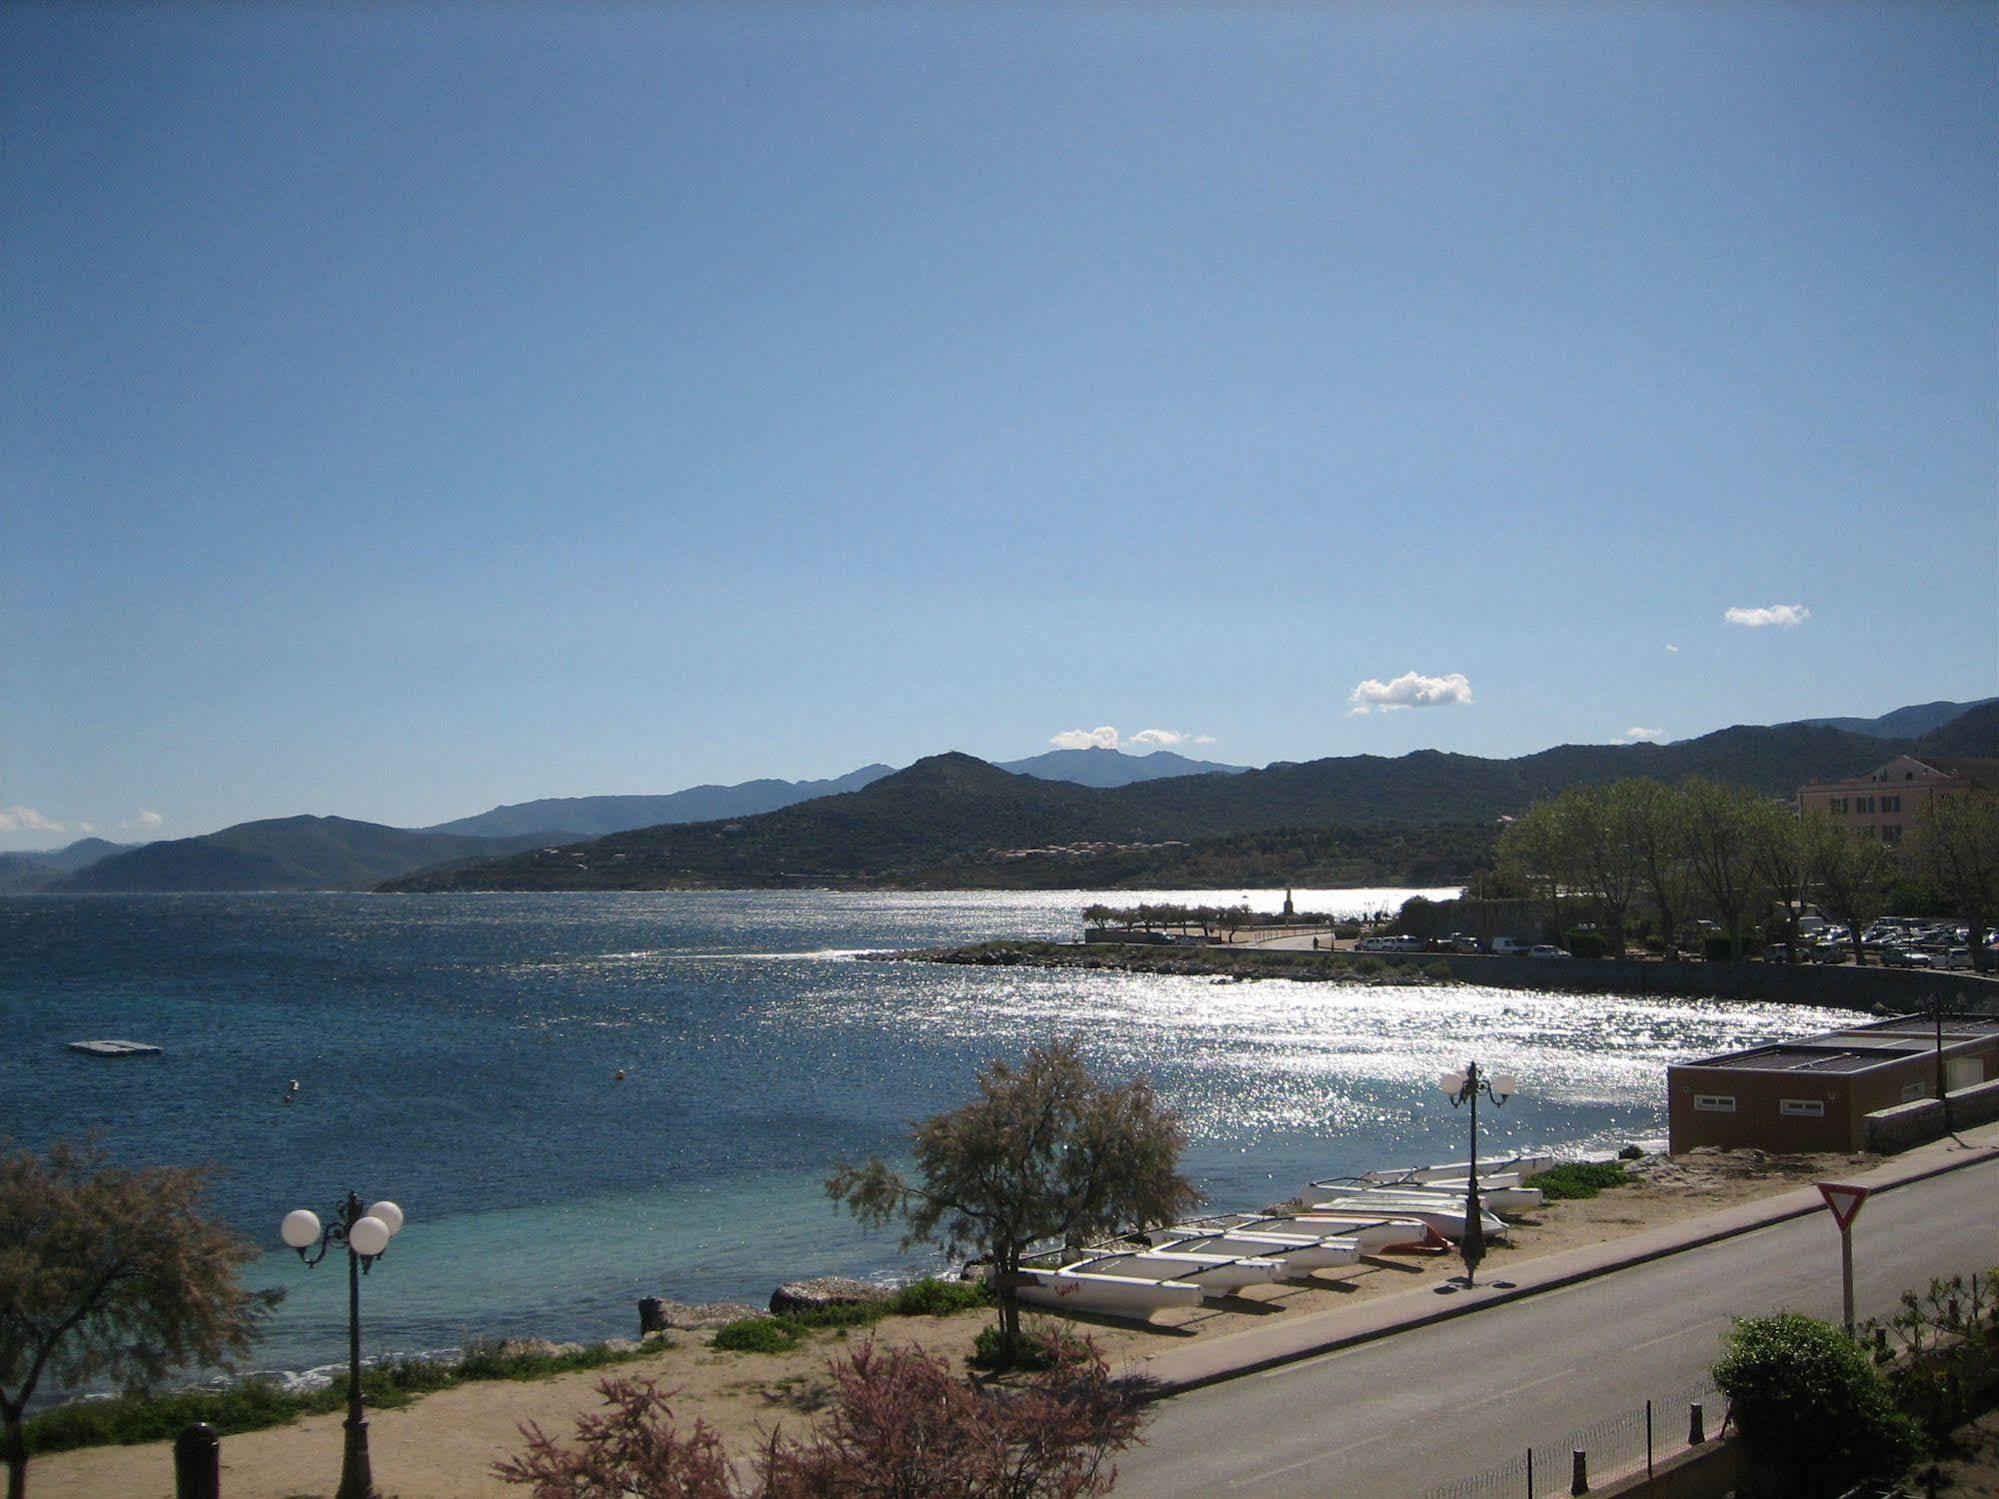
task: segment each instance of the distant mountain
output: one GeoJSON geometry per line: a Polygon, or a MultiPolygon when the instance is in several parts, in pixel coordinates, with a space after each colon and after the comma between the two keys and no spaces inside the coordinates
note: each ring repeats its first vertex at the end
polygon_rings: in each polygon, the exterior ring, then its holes
{"type": "Polygon", "coordinates": [[[1916,744],[1914,753],[1949,757],[1988,758],[1999,757],[1999,700],[1989,700],[1985,704],[1974,707],[1924,735],[1916,744]]]}
{"type": "Polygon", "coordinates": [[[1811,726],[1827,727],[1883,739],[1910,739],[1919,738],[1947,725],[1970,711],[1999,703],[1999,697],[1968,702],[1939,701],[1902,707],[1875,718],[1842,717],[1801,720],[1796,722],[1811,726]]]}
{"type": "MultiPolygon", "coordinates": [[[[1508,761],[1422,751],[1400,757],[1344,757],[1233,774],[1176,777],[1093,789],[1013,774],[960,753],[930,757],[858,791],[740,820],[632,830],[595,841],[402,879],[400,889],[582,889],[847,884],[1084,886],[1095,882],[1097,869],[1142,862],[1153,883],[1175,883],[1175,863],[1216,875],[1229,866],[1216,855],[1213,840],[1236,840],[1234,857],[1254,851],[1257,834],[1294,845],[1303,830],[1428,826],[1430,843],[1474,856],[1474,845],[1450,829],[1484,827],[1570,785],[1644,774],[1671,782],[1697,773],[1786,797],[1807,781],[1858,775],[1894,753],[1896,744],[1825,728],[1741,726],[1675,745],[1564,746],[1508,761]]],[[[1419,838],[1407,842],[1402,869],[1412,868],[1419,838]]],[[[1336,863],[1338,851],[1316,846],[1313,859],[1336,863]]]]}
{"type": "Polygon", "coordinates": [[[769,812],[815,798],[858,790],[892,772],[890,766],[875,763],[837,778],[813,781],[761,779],[730,786],[706,784],[665,795],[609,795],[569,798],[551,798],[500,806],[487,812],[436,825],[425,832],[490,837],[540,834],[551,828],[563,828],[579,836],[600,836],[634,828],[714,820],[769,812]]]}
{"type": "Polygon", "coordinates": [[[368,888],[411,871],[449,862],[493,859],[530,844],[572,839],[567,832],[501,839],[478,838],[411,831],[333,817],[302,816],[245,823],[204,836],[148,844],[96,861],[50,887],[67,891],[258,891],[368,888]]]}
{"type": "Polygon", "coordinates": [[[1241,774],[1249,768],[1190,759],[1164,750],[1138,756],[1107,748],[1093,748],[1056,750],[1026,759],[998,763],[998,768],[1012,773],[1100,788],[1118,787],[1142,781],[1208,773],[1241,774]]]}
{"type": "Polygon", "coordinates": [[[64,877],[109,856],[137,846],[114,843],[101,838],[88,837],[56,850],[0,853],[0,893],[23,893],[47,888],[64,877]]]}

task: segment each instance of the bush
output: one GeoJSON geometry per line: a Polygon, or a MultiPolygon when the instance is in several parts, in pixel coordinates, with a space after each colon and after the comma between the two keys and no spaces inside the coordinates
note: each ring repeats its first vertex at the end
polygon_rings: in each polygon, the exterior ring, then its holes
{"type": "Polygon", "coordinates": [[[994,1303],[989,1289],[983,1281],[947,1281],[933,1277],[926,1277],[900,1288],[888,1304],[891,1314],[907,1316],[945,1316],[964,1311],[989,1307],[994,1303]]]}
{"type": "Polygon", "coordinates": [[[725,1324],[715,1332],[712,1342],[714,1349],[773,1354],[787,1352],[797,1347],[803,1336],[801,1327],[792,1319],[762,1315],[741,1319],[725,1324]]]}
{"type": "Polygon", "coordinates": [[[1665,949],[1664,939],[1656,935],[1647,935],[1643,940],[1643,945],[1646,952],[1655,956],[1664,954],[1665,949]]]}
{"type": "Polygon", "coordinates": [[[1453,977],[1453,969],[1448,962],[1440,959],[1425,965],[1422,971],[1427,977],[1437,980],[1447,980],[1453,977]]]}
{"type": "Polygon", "coordinates": [[[998,1326],[990,1326],[981,1330],[976,1337],[968,1361],[971,1367],[991,1372],[1019,1371],[1042,1371],[1057,1367],[1064,1359],[1064,1345],[1059,1337],[1045,1333],[1023,1332],[1011,1338],[998,1326]]]}
{"type": "Polygon", "coordinates": [[[1733,1417],[1744,1438],[1762,1460],[1780,1466],[1800,1493],[1830,1492],[1860,1478],[1898,1475],[1921,1450],[1920,1436],[1912,1422],[1895,1407],[1885,1382],[1858,1344],[1831,1325],[1798,1313],[1737,1319],[1714,1375],[1717,1384],[1729,1398],[1733,1417]]]}
{"type": "Polygon", "coordinates": [[[206,1422],[224,1436],[286,1423],[308,1409],[308,1397],[286,1393],[273,1380],[253,1379],[225,1389],[185,1391],[150,1396],[78,1401],[61,1405],[29,1418],[25,1423],[25,1437],[30,1453],[50,1453],[92,1446],[141,1443],[169,1439],[193,1422],[206,1422]]]}
{"type": "Polygon", "coordinates": [[[1732,943],[1726,935],[1709,935],[1704,939],[1703,948],[1704,958],[1708,961],[1728,961],[1734,956],[1732,943]]]}
{"type": "Polygon", "coordinates": [[[1370,954],[1360,958],[1354,966],[1356,972],[1365,975],[1375,975],[1386,971],[1387,964],[1378,956],[1370,954]]]}
{"type": "Polygon", "coordinates": [[[1605,1188],[1629,1185],[1629,1180],[1624,1165],[1615,1162],[1589,1163],[1576,1162],[1558,1165],[1533,1177],[1530,1184],[1540,1189],[1547,1201],[1574,1200],[1592,1198],[1605,1188]]]}
{"type": "Polygon", "coordinates": [[[1362,933],[1362,928],[1358,922],[1341,922],[1334,929],[1335,937],[1339,940],[1354,941],[1359,939],[1362,933]]]}
{"type": "Polygon", "coordinates": [[[1608,938],[1601,930],[1576,928],[1564,933],[1564,946],[1576,959],[1596,959],[1610,956],[1610,943],[1608,938]]]}

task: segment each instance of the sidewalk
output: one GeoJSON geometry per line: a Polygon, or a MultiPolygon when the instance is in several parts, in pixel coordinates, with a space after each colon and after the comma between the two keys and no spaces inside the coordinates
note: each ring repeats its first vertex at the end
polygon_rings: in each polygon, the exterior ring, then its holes
{"type": "MultiPolygon", "coordinates": [[[[1163,1398],[1514,1301],[1826,1209],[1816,1188],[1804,1187],[1618,1239],[1529,1260],[1484,1268],[1490,1279],[1471,1290],[1444,1296],[1431,1287],[1353,1306],[1306,1313],[1208,1341],[1169,1349],[1133,1362],[1124,1371],[1153,1383],[1152,1396],[1163,1398]]],[[[1875,1168],[1843,1178],[1879,1192],[1999,1159],[1999,1123],[1961,1132],[1962,1146],[1947,1137],[1896,1156],[1875,1168]]]]}

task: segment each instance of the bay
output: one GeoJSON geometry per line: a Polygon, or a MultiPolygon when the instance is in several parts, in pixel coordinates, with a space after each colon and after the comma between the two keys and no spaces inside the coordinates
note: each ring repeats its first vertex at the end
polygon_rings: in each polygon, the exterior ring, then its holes
{"type": "MultiPolygon", "coordinates": [[[[289,1292],[260,1344],[260,1365],[293,1372],[324,1365],[344,1349],[345,1287],[334,1261],[314,1273],[277,1245],[277,1221],[296,1205],[327,1214],[347,1189],[401,1203],[409,1225],[364,1284],[364,1335],[371,1355],[448,1348],[477,1335],[629,1336],[639,1296],[763,1301],[779,1280],[827,1272],[886,1277],[937,1264],[836,1211],[817,1186],[835,1161],[900,1149],[906,1122],[964,1101],[980,1063],[1062,1034],[1079,1036],[1092,1066],[1110,1077],[1144,1070],[1185,1114],[1192,1141],[1185,1165],[1219,1207],[1251,1207],[1292,1194],[1308,1177],[1463,1154],[1465,1125],[1434,1080],[1472,1057],[1522,1079],[1517,1099],[1480,1117],[1485,1146],[1606,1148],[1662,1134],[1666,1063],[1835,1022],[1839,1016],[1791,1007],[1432,986],[1383,988],[854,961],[857,952],[996,938],[1074,938],[1085,905],[1155,899],[1277,907],[1282,891],[1212,892],[696,892],[388,897],[362,894],[15,897],[0,902],[0,1135],[38,1147],[94,1129],[115,1160],[216,1166],[215,1211],[270,1250],[249,1278],[289,1292]],[[106,1062],[67,1052],[66,1042],[92,1036],[154,1041],[163,1057],[106,1062]]],[[[1410,890],[1296,891],[1299,908],[1354,914],[1395,908],[1410,890]]]]}

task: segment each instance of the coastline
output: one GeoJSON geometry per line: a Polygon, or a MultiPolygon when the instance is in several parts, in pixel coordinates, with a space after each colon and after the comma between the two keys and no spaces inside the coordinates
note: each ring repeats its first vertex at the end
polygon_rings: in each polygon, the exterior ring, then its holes
{"type": "MultiPolygon", "coordinates": [[[[737,1456],[748,1456],[758,1436],[813,1420],[828,1392],[825,1363],[870,1337],[884,1343],[921,1346],[960,1364],[989,1315],[963,1312],[949,1317],[890,1317],[866,1332],[827,1329],[784,1354],[730,1353],[714,1349],[708,1332],[675,1332],[671,1346],[612,1369],[577,1371],[529,1381],[484,1381],[436,1391],[400,1408],[370,1411],[375,1469],[386,1490],[410,1499],[516,1493],[489,1475],[490,1463],[520,1447],[519,1425],[530,1420],[562,1436],[597,1403],[596,1386],[607,1372],[650,1379],[674,1393],[673,1410],[684,1428],[700,1418],[719,1431],[737,1456]]],[[[1792,1189],[1804,1180],[1871,1162],[1866,1156],[1774,1157],[1738,1155],[1647,1159],[1637,1185],[1608,1189],[1595,1198],[1557,1202],[1517,1219],[1509,1244],[1492,1250],[1486,1269],[1499,1274],[1532,1259],[1611,1241],[1792,1189]]],[[[1246,1291],[1203,1307],[1162,1313],[1150,1324],[1115,1323],[1097,1318],[1068,1319],[1098,1342],[1115,1371],[1139,1375],[1157,1354],[1271,1325],[1270,1319],[1352,1305],[1440,1283],[1460,1270],[1456,1255],[1377,1258],[1355,1267],[1246,1291]]],[[[224,1438],[225,1485],[232,1499],[282,1499],[330,1490],[340,1451],[340,1416],[331,1413],[224,1438]]],[[[34,1493],[76,1499],[107,1493],[165,1493],[172,1479],[171,1445],[161,1443],[88,1448],[36,1457],[30,1470],[34,1493]]]]}
{"type": "Polygon", "coordinates": [[[1243,945],[1174,946],[1148,944],[1082,943],[1001,939],[954,947],[862,954],[861,961],[934,963],[953,965],[1104,970],[1214,978],[1220,981],[1278,978],[1302,981],[1389,986],[1428,986],[1466,982],[1454,973],[1444,954],[1363,954],[1352,950],[1302,950],[1243,945]]]}

